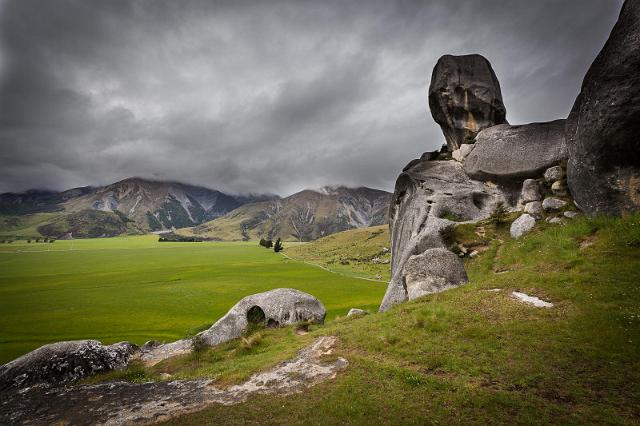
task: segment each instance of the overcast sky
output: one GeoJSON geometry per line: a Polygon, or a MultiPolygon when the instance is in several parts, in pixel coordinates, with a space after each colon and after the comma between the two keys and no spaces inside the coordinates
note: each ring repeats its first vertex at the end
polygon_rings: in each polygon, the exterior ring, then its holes
{"type": "Polygon", "coordinates": [[[360,185],[392,190],[396,175],[409,160],[444,143],[443,135],[428,111],[427,90],[432,69],[440,55],[480,53],[490,60],[501,84],[508,120],[513,124],[567,117],[586,71],[604,43],[619,13],[622,0],[398,1],[275,1],[75,0],[0,0],[0,192],[38,188],[65,189],[77,186],[106,184],[131,176],[183,181],[234,193],[269,192],[288,195],[298,190],[332,184],[360,185]]]}

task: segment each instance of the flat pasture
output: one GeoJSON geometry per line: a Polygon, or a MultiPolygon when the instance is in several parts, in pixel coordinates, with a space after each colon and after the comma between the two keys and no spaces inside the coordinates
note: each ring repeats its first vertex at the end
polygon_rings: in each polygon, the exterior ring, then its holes
{"type": "Polygon", "coordinates": [[[148,340],[171,341],[197,332],[213,323],[244,296],[280,287],[296,288],[318,297],[326,306],[328,319],[344,316],[352,306],[375,311],[384,293],[386,284],[336,274],[290,259],[261,247],[256,243],[215,242],[181,243],[158,242],[156,235],[61,241],[50,243],[17,242],[0,244],[0,363],[6,362],[44,344],[57,341],[92,338],[107,343],[127,340],[140,345],[148,340]]]}

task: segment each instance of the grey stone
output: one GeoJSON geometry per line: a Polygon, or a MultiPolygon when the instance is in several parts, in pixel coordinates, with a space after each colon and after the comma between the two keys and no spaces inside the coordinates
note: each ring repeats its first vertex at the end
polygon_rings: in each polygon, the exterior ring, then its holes
{"type": "Polygon", "coordinates": [[[551,217],[553,218],[548,218],[547,222],[551,224],[553,224],[562,225],[566,223],[565,219],[564,219],[560,217],[551,217]]]}
{"type": "Polygon", "coordinates": [[[407,290],[408,301],[425,295],[446,290],[468,282],[468,278],[461,260],[455,254],[448,250],[443,248],[433,248],[425,251],[423,254],[411,256],[405,264],[402,273],[407,290]]]}
{"type": "Polygon", "coordinates": [[[638,78],[640,66],[640,1],[629,0],[624,3],[618,19],[606,43],[587,72],[580,91],[568,119],[566,129],[570,154],[567,169],[567,177],[570,191],[580,210],[590,215],[602,213],[619,215],[627,211],[640,210],[640,78],[638,78]]]}
{"type": "Polygon", "coordinates": [[[523,182],[521,194],[521,198],[522,202],[526,203],[534,201],[541,201],[542,197],[539,186],[537,181],[533,179],[527,179],[523,182]]]}
{"type": "Polygon", "coordinates": [[[356,308],[351,308],[347,314],[347,317],[358,316],[366,315],[369,313],[368,311],[356,308]]]}
{"type": "Polygon", "coordinates": [[[228,313],[209,328],[195,336],[208,345],[213,346],[241,336],[251,323],[262,324],[270,327],[297,323],[303,321],[307,321],[320,324],[324,322],[326,311],[322,303],[312,295],[293,289],[281,288],[248,296],[242,299],[230,309],[228,313]]]}
{"type": "Polygon", "coordinates": [[[482,179],[507,180],[539,177],[543,171],[567,158],[568,153],[564,135],[565,119],[556,121],[512,126],[507,124],[497,125],[481,131],[476,137],[474,150],[465,158],[464,169],[472,179],[482,179]]]}
{"type": "Polygon", "coordinates": [[[579,213],[574,211],[566,211],[562,214],[567,218],[572,219],[579,215],[579,213]]]}
{"type": "Polygon", "coordinates": [[[446,55],[441,57],[434,68],[429,89],[429,104],[431,113],[435,121],[440,125],[445,137],[450,152],[459,148],[464,143],[472,142],[478,132],[483,129],[498,124],[506,123],[506,110],[503,104],[499,82],[488,60],[479,54],[459,56],[446,55]]]}
{"type": "Polygon", "coordinates": [[[561,181],[557,181],[552,184],[551,189],[554,195],[561,196],[565,196],[569,194],[567,192],[567,188],[561,181]]]}
{"type": "Polygon", "coordinates": [[[564,177],[564,173],[562,167],[560,166],[555,166],[548,168],[544,173],[544,178],[546,182],[551,183],[555,182],[562,179],[564,177]]]}
{"type": "Polygon", "coordinates": [[[524,208],[524,212],[533,216],[536,218],[540,218],[542,216],[543,212],[542,203],[539,201],[534,201],[526,204],[525,204],[524,208]]]}
{"type": "Polygon", "coordinates": [[[457,161],[459,162],[463,162],[464,161],[464,157],[462,156],[461,151],[460,149],[457,149],[452,152],[452,158],[457,161]]]}
{"type": "Polygon", "coordinates": [[[519,217],[511,224],[510,231],[512,238],[517,239],[523,235],[531,231],[535,225],[536,221],[534,217],[526,213],[519,217]]]}
{"type": "Polygon", "coordinates": [[[137,346],[124,342],[114,344],[106,346],[95,340],[80,340],[78,341],[65,341],[45,345],[14,360],[0,367],[0,390],[21,389],[35,385],[47,385],[54,386],[66,384],[102,372],[121,369],[126,367],[130,358],[138,350],[137,346]]]}
{"type": "Polygon", "coordinates": [[[545,211],[556,211],[561,209],[567,205],[567,202],[556,198],[550,197],[543,199],[543,201],[542,206],[545,211]]]}
{"type": "Polygon", "coordinates": [[[392,276],[380,308],[383,312],[393,305],[409,300],[402,273],[405,264],[411,256],[421,254],[431,248],[441,248],[446,246],[443,236],[444,231],[457,223],[445,218],[451,213],[463,221],[475,221],[487,218],[493,213],[499,204],[509,205],[508,198],[500,187],[486,183],[471,180],[465,173],[460,163],[453,161],[421,161],[402,173],[397,180],[389,214],[390,220],[392,260],[391,265],[392,276]]]}

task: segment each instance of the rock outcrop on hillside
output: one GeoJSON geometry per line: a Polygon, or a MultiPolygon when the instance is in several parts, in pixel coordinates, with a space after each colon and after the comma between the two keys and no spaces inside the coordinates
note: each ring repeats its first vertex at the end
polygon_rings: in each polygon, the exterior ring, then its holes
{"type": "Polygon", "coordinates": [[[499,124],[507,123],[506,116],[506,110],[503,104],[499,82],[488,60],[480,55],[474,54],[460,56],[444,55],[438,61],[433,71],[429,91],[429,104],[432,116],[441,127],[450,151],[456,150],[464,143],[471,143],[480,130],[499,124]]]}
{"type": "MultiPolygon", "coordinates": [[[[392,257],[392,277],[380,308],[383,311],[395,304],[412,299],[407,288],[406,277],[410,272],[405,270],[405,266],[412,256],[422,254],[429,249],[447,247],[443,232],[458,222],[475,221],[489,217],[498,205],[508,203],[505,193],[495,185],[471,180],[464,171],[462,165],[455,161],[437,161],[421,160],[400,174],[397,180],[389,215],[391,233],[392,257]]],[[[453,279],[447,282],[442,288],[460,284],[462,280],[453,279]]],[[[455,261],[461,264],[460,259],[455,261]]]]}
{"type": "Polygon", "coordinates": [[[447,241],[450,229],[461,223],[475,222],[488,218],[499,209],[503,211],[526,210],[512,230],[515,239],[534,228],[536,218],[542,219],[547,210],[551,216],[560,212],[545,209],[544,195],[560,194],[564,190],[561,165],[568,157],[564,132],[565,120],[512,126],[506,122],[499,84],[489,62],[480,55],[454,56],[446,55],[439,60],[433,72],[429,93],[429,103],[433,117],[442,127],[451,156],[441,152],[426,153],[419,159],[412,160],[403,170],[397,180],[389,214],[392,250],[392,268],[391,279],[380,308],[381,312],[389,309],[392,305],[463,284],[467,279],[461,258],[450,250],[453,241],[447,241]],[[446,162],[442,158],[454,158],[446,162]]]}
{"type": "Polygon", "coordinates": [[[544,170],[567,159],[568,153],[564,135],[565,120],[561,119],[550,122],[519,125],[512,126],[507,124],[493,126],[479,132],[474,143],[475,147],[465,159],[464,168],[468,175],[474,179],[491,180],[516,180],[522,178],[538,177],[544,170]]]}
{"type": "Polygon", "coordinates": [[[576,100],[568,120],[566,129],[570,156],[568,167],[568,184],[575,201],[582,210],[589,214],[605,213],[618,215],[626,211],[637,211],[640,207],[640,17],[640,1],[632,0],[624,3],[618,20],[607,41],[585,76],[580,93],[576,100]]]}

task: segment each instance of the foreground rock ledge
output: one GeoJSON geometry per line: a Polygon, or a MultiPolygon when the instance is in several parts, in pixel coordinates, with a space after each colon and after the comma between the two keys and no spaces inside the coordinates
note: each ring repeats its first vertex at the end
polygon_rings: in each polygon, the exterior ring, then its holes
{"type": "Polygon", "coordinates": [[[338,372],[346,368],[349,363],[343,357],[328,363],[322,362],[322,357],[332,354],[338,339],[333,336],[323,336],[318,338],[309,346],[301,350],[296,358],[281,363],[270,370],[255,374],[244,383],[225,389],[216,388],[212,380],[175,381],[139,384],[120,382],[50,389],[39,387],[28,388],[21,392],[0,392],[0,425],[21,424],[72,424],[76,425],[95,424],[116,425],[134,423],[148,423],[167,420],[174,417],[201,410],[214,403],[229,405],[245,402],[252,394],[272,394],[285,395],[301,391],[318,383],[335,378],[338,372]]]}
{"type": "Polygon", "coordinates": [[[65,341],[45,345],[10,362],[0,366],[0,391],[13,391],[35,385],[54,386],[72,382],[99,373],[126,368],[129,360],[138,348],[127,342],[123,342],[105,346],[96,340],[80,340],[78,341],[65,341]]]}

